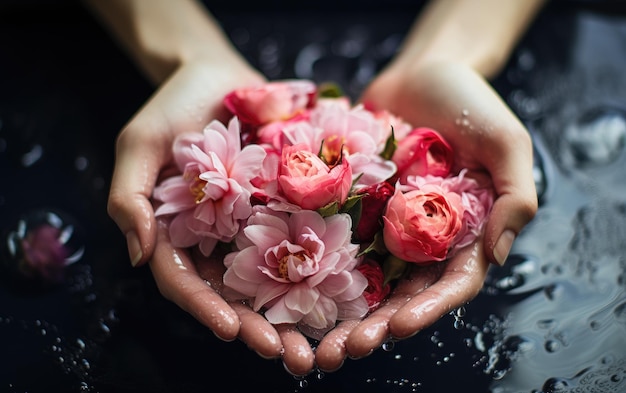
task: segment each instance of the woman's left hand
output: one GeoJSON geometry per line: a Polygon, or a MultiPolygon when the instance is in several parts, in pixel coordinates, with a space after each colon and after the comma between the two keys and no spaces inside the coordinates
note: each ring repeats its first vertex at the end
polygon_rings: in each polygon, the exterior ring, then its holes
{"type": "Polygon", "coordinates": [[[338,326],[323,339],[316,350],[316,362],[321,369],[332,370],[339,368],[346,356],[357,358],[366,356],[388,339],[404,339],[429,326],[451,310],[467,303],[477,295],[482,287],[490,263],[501,265],[505,262],[515,237],[533,217],[538,205],[532,169],[532,142],[527,130],[483,78],[470,68],[461,64],[442,62],[422,65],[408,70],[392,68],[377,78],[366,91],[361,100],[376,109],[387,109],[416,127],[430,127],[441,133],[450,143],[455,153],[455,169],[468,168],[474,176],[490,176],[496,192],[496,198],[481,238],[448,261],[426,267],[412,266],[407,276],[400,280],[385,304],[359,323],[347,322],[338,326]]]}

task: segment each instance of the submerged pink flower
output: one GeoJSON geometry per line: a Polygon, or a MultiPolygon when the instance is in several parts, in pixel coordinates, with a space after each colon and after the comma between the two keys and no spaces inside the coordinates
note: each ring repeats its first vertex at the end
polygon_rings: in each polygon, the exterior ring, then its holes
{"type": "Polygon", "coordinates": [[[188,247],[198,244],[202,253],[209,256],[218,241],[230,242],[239,231],[241,221],[247,219],[252,212],[250,197],[253,190],[251,180],[261,172],[265,152],[259,145],[251,145],[241,148],[238,118],[233,118],[229,123],[227,129],[220,121],[213,121],[204,130],[203,134],[186,134],[179,137],[174,144],[174,158],[182,174],[168,178],[156,187],[153,194],[155,199],[164,202],[155,212],[155,216],[174,215],[169,227],[170,238],[174,247],[188,247]]]}
{"type": "Polygon", "coordinates": [[[348,214],[338,214],[323,218],[316,212],[305,210],[291,214],[273,211],[263,206],[257,206],[242,232],[236,239],[239,251],[228,254],[224,261],[227,270],[223,277],[225,285],[245,297],[252,298],[254,311],[265,310],[265,316],[272,324],[291,323],[304,325],[306,331],[310,329],[325,331],[333,327],[336,321],[363,317],[368,312],[368,305],[363,294],[368,285],[367,279],[356,269],[358,245],[351,243],[351,220],[348,214]]]}

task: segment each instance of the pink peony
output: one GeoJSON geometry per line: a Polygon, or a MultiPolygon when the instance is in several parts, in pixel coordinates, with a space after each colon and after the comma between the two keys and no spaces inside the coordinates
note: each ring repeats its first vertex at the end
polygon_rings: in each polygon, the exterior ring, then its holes
{"type": "Polygon", "coordinates": [[[239,231],[241,221],[247,219],[251,213],[250,197],[253,190],[251,180],[261,172],[265,152],[259,145],[251,145],[241,148],[238,118],[233,118],[229,123],[227,129],[220,121],[213,121],[204,130],[203,134],[194,133],[182,135],[175,140],[173,151],[175,161],[182,174],[168,178],[159,184],[155,189],[153,195],[156,200],[164,202],[155,212],[156,216],[172,215],[169,231],[172,244],[176,247],[188,247],[198,244],[203,254],[209,256],[218,241],[230,242],[239,231]]]}
{"type": "Polygon", "coordinates": [[[395,256],[408,262],[423,264],[445,260],[463,228],[463,219],[464,209],[461,196],[453,192],[448,191],[439,185],[430,182],[422,187],[403,192],[402,187],[397,186],[394,194],[389,200],[384,216],[383,236],[386,247],[395,256]]]}
{"type": "Polygon", "coordinates": [[[285,146],[282,152],[282,159],[279,167],[278,178],[278,187],[282,194],[289,202],[293,203],[306,210],[315,210],[331,203],[336,202],[340,205],[345,202],[352,184],[352,172],[347,160],[341,160],[330,166],[325,163],[314,153],[308,150],[306,145],[300,144],[293,146],[285,146]]]}
{"type": "Polygon", "coordinates": [[[227,108],[244,123],[256,126],[265,124],[270,122],[286,120],[296,115],[310,106],[314,101],[317,90],[316,85],[312,82],[304,80],[288,80],[265,83],[261,86],[238,89],[233,91],[225,96],[224,103],[227,108]]]}
{"type": "Polygon", "coordinates": [[[389,137],[393,128],[394,139],[398,140],[402,140],[413,130],[412,126],[401,118],[397,116],[386,110],[372,110],[373,115],[377,120],[382,125],[383,129],[389,130],[389,137]]]}
{"type": "Polygon", "coordinates": [[[305,210],[291,214],[273,211],[263,206],[256,206],[241,234],[236,239],[238,250],[225,256],[224,263],[227,268],[223,278],[225,286],[238,293],[228,296],[234,298],[251,298],[254,311],[265,310],[265,318],[272,324],[296,323],[306,328],[302,331],[326,331],[333,327],[337,320],[362,318],[367,312],[368,306],[363,294],[369,282],[356,268],[358,261],[356,257],[359,246],[351,243],[351,220],[348,214],[337,214],[323,219],[317,212],[305,210]]]}
{"type": "Polygon", "coordinates": [[[256,132],[256,136],[259,144],[263,144],[271,146],[279,152],[287,142],[283,130],[293,123],[305,121],[308,121],[309,111],[304,111],[286,120],[277,121],[273,121],[259,127],[256,132]]]}
{"type": "Polygon", "coordinates": [[[398,169],[397,175],[400,181],[404,183],[407,177],[411,175],[423,176],[428,174],[443,177],[449,176],[453,161],[453,153],[452,149],[445,139],[437,132],[429,128],[415,128],[404,138],[399,140],[397,148],[392,158],[398,169]]]}
{"type": "Polygon", "coordinates": [[[327,100],[323,104],[316,107],[311,110],[308,121],[292,122],[282,130],[286,141],[293,145],[303,143],[308,145],[310,151],[317,152],[321,150],[321,154],[327,162],[335,162],[341,155],[350,163],[354,177],[358,186],[367,186],[382,182],[392,176],[396,170],[395,164],[389,160],[385,160],[380,157],[389,133],[372,114],[361,106],[350,108],[341,100],[327,100]]]}

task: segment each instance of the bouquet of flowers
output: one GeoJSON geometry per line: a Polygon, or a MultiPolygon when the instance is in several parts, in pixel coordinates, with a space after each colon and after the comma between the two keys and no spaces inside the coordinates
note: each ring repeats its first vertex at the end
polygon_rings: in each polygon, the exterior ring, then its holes
{"type": "Polygon", "coordinates": [[[320,338],[340,320],[363,318],[382,304],[409,264],[425,265],[445,261],[477,238],[493,202],[493,190],[468,177],[466,168],[452,173],[454,153],[446,140],[435,130],[411,125],[389,112],[372,110],[361,104],[354,105],[337,90],[305,80],[283,80],[234,91],[225,96],[223,102],[233,116],[226,125],[215,119],[203,131],[180,135],[173,144],[173,155],[180,173],[161,181],[154,190],[154,198],[159,204],[154,214],[168,217],[171,242],[176,247],[196,247],[207,257],[226,246],[223,297],[230,299],[242,299],[273,324],[292,323],[309,337],[320,338]]]}

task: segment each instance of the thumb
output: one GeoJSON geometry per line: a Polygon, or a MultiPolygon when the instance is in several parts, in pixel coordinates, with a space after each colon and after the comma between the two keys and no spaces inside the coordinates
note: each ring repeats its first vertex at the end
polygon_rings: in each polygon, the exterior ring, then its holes
{"type": "Polygon", "coordinates": [[[536,213],[537,207],[537,201],[536,194],[525,196],[517,194],[506,194],[498,196],[494,203],[485,230],[484,246],[486,255],[490,262],[495,263],[501,266],[505,263],[514,241],[524,226],[530,222],[536,213]]]}
{"type": "Polygon", "coordinates": [[[143,265],[150,257],[154,250],[156,239],[156,222],[150,196],[155,184],[160,166],[160,162],[155,152],[159,150],[146,148],[145,144],[133,142],[134,137],[128,132],[122,132],[117,143],[116,163],[113,173],[107,208],[109,216],[113,219],[126,238],[130,261],[133,266],[143,265]]]}

